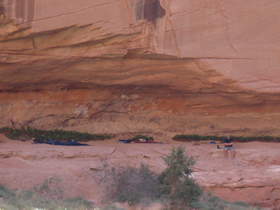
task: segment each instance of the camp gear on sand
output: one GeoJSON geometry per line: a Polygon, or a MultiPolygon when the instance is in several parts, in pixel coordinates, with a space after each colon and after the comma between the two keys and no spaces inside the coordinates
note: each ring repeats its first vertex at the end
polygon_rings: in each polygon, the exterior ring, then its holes
{"type": "Polygon", "coordinates": [[[34,145],[35,144],[48,144],[52,145],[67,146],[90,146],[87,144],[82,144],[74,140],[62,141],[50,139],[44,140],[46,139],[37,139],[39,138],[33,140],[34,145]]]}
{"type": "Polygon", "coordinates": [[[124,143],[130,143],[134,140],[130,139],[122,139],[120,140],[119,141],[119,142],[124,143]]]}
{"type": "Polygon", "coordinates": [[[161,142],[159,142],[149,139],[140,138],[138,139],[123,139],[119,140],[119,142],[124,143],[141,143],[156,144],[161,144],[161,142]]]}

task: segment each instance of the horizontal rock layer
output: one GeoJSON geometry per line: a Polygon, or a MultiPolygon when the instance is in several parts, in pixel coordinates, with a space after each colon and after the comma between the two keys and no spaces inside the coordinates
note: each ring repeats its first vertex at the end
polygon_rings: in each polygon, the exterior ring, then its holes
{"type": "Polygon", "coordinates": [[[173,56],[155,53],[150,50],[149,35],[141,32],[136,32],[120,34],[111,34],[98,25],[70,26],[43,32],[34,33],[30,27],[16,24],[7,19],[2,17],[2,27],[0,31],[0,76],[1,118],[1,126],[11,125],[47,128],[62,128],[81,129],[89,131],[121,133],[129,131],[134,132],[160,132],[181,133],[228,134],[277,135],[279,122],[278,115],[279,93],[263,93],[243,88],[237,81],[225,76],[216,70],[203,59],[199,58],[180,58],[173,56]]]}

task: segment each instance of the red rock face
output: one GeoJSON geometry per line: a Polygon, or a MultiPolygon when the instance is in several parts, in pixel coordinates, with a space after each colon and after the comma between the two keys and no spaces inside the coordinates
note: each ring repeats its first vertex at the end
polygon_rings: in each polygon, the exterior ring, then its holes
{"type": "Polygon", "coordinates": [[[279,63],[277,57],[279,53],[279,40],[278,36],[279,30],[274,24],[274,20],[279,19],[279,2],[272,0],[258,2],[251,0],[245,2],[240,0],[234,2],[224,1],[186,0],[188,1],[177,0],[172,1],[162,1],[163,6],[168,14],[161,20],[157,29],[157,34],[161,34],[164,30],[164,38],[157,40],[158,47],[162,53],[173,54],[183,57],[194,57],[203,59],[215,69],[224,75],[235,80],[244,87],[260,91],[279,91],[277,75],[279,63]]]}
{"type": "MultiPolygon", "coordinates": [[[[7,18],[1,17],[0,41],[0,74],[2,79],[0,86],[2,94],[33,91],[35,97],[43,97],[42,91],[79,90],[79,92],[87,90],[108,91],[114,96],[141,95],[140,99],[129,101],[129,108],[125,108],[127,114],[130,109],[141,111],[145,116],[168,114],[175,116],[174,114],[199,113],[199,123],[202,118],[207,121],[206,126],[198,123],[198,127],[183,123],[178,126],[171,126],[170,132],[216,133],[236,131],[240,134],[277,134],[278,112],[275,105],[279,103],[277,79],[278,71],[278,48],[277,29],[272,22],[279,16],[277,9],[278,3],[272,0],[260,3],[253,1],[239,2],[176,0],[172,1],[162,0],[105,1],[101,0],[95,1],[87,0],[80,2],[73,0],[44,0],[24,1],[2,0],[2,11],[17,23],[10,22],[7,18]],[[238,125],[232,125],[232,117],[227,125],[208,121],[209,116],[226,114],[234,114],[237,122],[244,118],[238,125]],[[263,127],[262,116],[266,116],[270,126],[263,127]],[[167,94],[162,99],[164,90],[167,94]],[[112,90],[122,90],[117,93],[112,90]],[[143,113],[149,111],[149,115],[143,113]]],[[[29,114],[19,114],[14,118],[21,123],[25,124],[31,120],[29,114]]],[[[12,114],[6,118],[2,124],[6,125],[12,114]]],[[[44,115],[39,111],[34,115],[47,116],[53,112],[44,115]]],[[[72,111],[68,110],[63,116],[72,115],[72,111]]],[[[81,106],[93,103],[82,101],[81,106]]],[[[16,104],[21,102],[14,98],[16,104]]],[[[161,129],[164,123],[160,123],[161,129]]]]}
{"type": "Polygon", "coordinates": [[[280,104],[279,91],[279,30],[275,23],[279,18],[279,3],[275,0],[256,1],[184,0],[94,0],[1,0],[0,5],[0,126],[28,126],[42,128],[58,128],[109,133],[124,133],[128,132],[153,133],[169,136],[181,133],[215,135],[280,135],[279,129],[280,123],[278,104],[280,104]]]}
{"type": "Polygon", "coordinates": [[[278,28],[274,26],[274,20],[279,19],[278,1],[268,0],[261,2],[250,0],[245,2],[240,0],[232,2],[196,0],[156,0],[110,1],[98,0],[93,2],[89,0],[80,1],[70,0],[5,0],[8,15],[15,18],[18,22],[32,24],[34,31],[42,31],[69,26],[75,24],[97,24],[109,33],[124,33],[135,31],[148,32],[150,39],[150,49],[157,53],[173,55],[180,57],[189,57],[202,59],[225,76],[237,81],[243,87],[261,91],[278,91],[278,54],[279,49],[278,28]],[[144,20],[148,22],[136,29],[133,27],[144,20]],[[148,24],[153,21],[153,26],[148,24]]]}

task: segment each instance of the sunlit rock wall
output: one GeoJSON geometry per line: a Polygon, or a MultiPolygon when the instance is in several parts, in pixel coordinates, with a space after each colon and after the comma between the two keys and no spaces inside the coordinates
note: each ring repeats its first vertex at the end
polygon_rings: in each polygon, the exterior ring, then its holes
{"type": "MultiPolygon", "coordinates": [[[[0,88],[4,102],[8,91],[10,101],[2,113],[5,125],[18,112],[14,120],[26,125],[45,126],[46,120],[33,123],[32,119],[44,119],[50,116],[52,120],[47,127],[68,124],[59,123],[58,119],[66,119],[74,113],[68,110],[64,113],[52,106],[43,91],[67,91],[70,96],[84,94],[85,89],[98,95],[103,91],[111,92],[103,98],[109,106],[99,107],[96,102],[89,99],[82,101],[70,101],[68,107],[78,104],[82,106],[89,104],[100,108],[103,112],[90,108],[92,113],[103,113],[98,117],[108,124],[104,113],[108,113],[108,119],[117,113],[125,119],[129,119],[127,113],[134,115],[137,109],[144,117],[143,124],[147,125],[147,121],[154,119],[151,113],[155,112],[162,118],[162,113],[167,113],[176,118],[178,114],[189,119],[185,113],[195,114],[193,122],[199,121],[198,125],[183,123],[173,127],[173,119],[170,130],[176,132],[180,129],[193,128],[192,133],[201,132],[205,127],[205,132],[240,131],[256,133],[268,131],[260,134],[278,133],[278,111],[277,106],[280,102],[279,93],[280,82],[279,71],[280,30],[276,23],[280,16],[280,3],[276,0],[257,1],[253,0],[242,1],[200,0],[93,0],[0,0],[0,88]],[[41,102],[28,108],[11,108],[11,104],[21,104],[25,97],[20,100],[16,97],[16,92],[31,92],[32,97],[43,97],[41,102]],[[236,125],[213,125],[213,123],[232,115],[224,114],[234,114],[234,119],[238,119],[236,125]],[[120,99],[129,99],[129,106],[126,111],[117,112],[120,99]],[[205,116],[221,114],[219,120],[205,121],[205,116]],[[45,102],[50,109],[49,113],[42,114],[48,109],[40,110],[45,102]],[[264,128],[263,117],[266,113],[268,122],[264,128]],[[14,20],[14,22],[3,18],[3,14],[14,20]],[[30,109],[34,115],[31,119],[30,109]],[[112,96],[116,97],[112,103],[112,96]],[[112,92],[119,89],[118,93],[112,92]],[[113,106],[114,112],[110,111],[113,106]],[[272,124],[276,127],[271,129],[272,124]]],[[[91,121],[96,123],[96,118],[85,117],[83,123],[91,126],[91,121]]],[[[54,97],[55,101],[65,107],[66,103],[59,97],[54,97]]],[[[157,123],[158,129],[162,129],[164,123],[157,123]]],[[[139,130],[134,123],[129,123],[134,129],[139,130]]],[[[79,125],[79,121],[75,119],[73,125],[79,125]]],[[[115,132],[121,132],[126,129],[122,128],[115,132]]],[[[110,131],[113,126],[106,126],[110,131]]],[[[117,126],[119,121],[115,120],[117,126]]]]}
{"type": "Polygon", "coordinates": [[[21,23],[32,25],[34,31],[44,31],[76,24],[96,24],[111,33],[122,33],[141,32],[149,37],[149,47],[152,52],[173,55],[180,57],[192,57],[201,59],[211,65],[214,69],[239,82],[241,86],[260,91],[279,91],[279,81],[278,71],[280,47],[279,28],[276,21],[280,18],[279,8],[280,4],[278,0],[267,0],[263,1],[249,0],[245,1],[241,0],[232,1],[210,0],[124,0],[117,1],[113,0],[85,0],[81,1],[73,0],[3,0],[7,14],[21,23]]]}

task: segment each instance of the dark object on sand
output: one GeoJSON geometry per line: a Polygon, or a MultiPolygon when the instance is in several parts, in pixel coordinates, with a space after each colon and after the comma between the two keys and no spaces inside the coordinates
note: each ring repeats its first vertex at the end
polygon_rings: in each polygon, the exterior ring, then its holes
{"type": "Polygon", "coordinates": [[[74,140],[65,141],[61,141],[50,139],[44,140],[46,139],[39,139],[37,138],[33,140],[33,143],[36,144],[48,144],[52,145],[67,146],[90,146],[87,144],[82,144],[74,140]]]}
{"type": "Polygon", "coordinates": [[[158,142],[151,139],[145,139],[139,138],[141,139],[125,139],[119,140],[119,142],[124,143],[148,143],[153,144],[157,143],[155,144],[159,144],[162,142],[158,142]]]}
{"type": "Polygon", "coordinates": [[[120,140],[119,141],[119,142],[124,143],[130,143],[134,141],[131,139],[122,139],[120,140]]]}
{"type": "Polygon", "coordinates": [[[137,139],[132,142],[137,143],[159,143],[161,142],[157,142],[153,140],[147,139],[137,139]]]}

